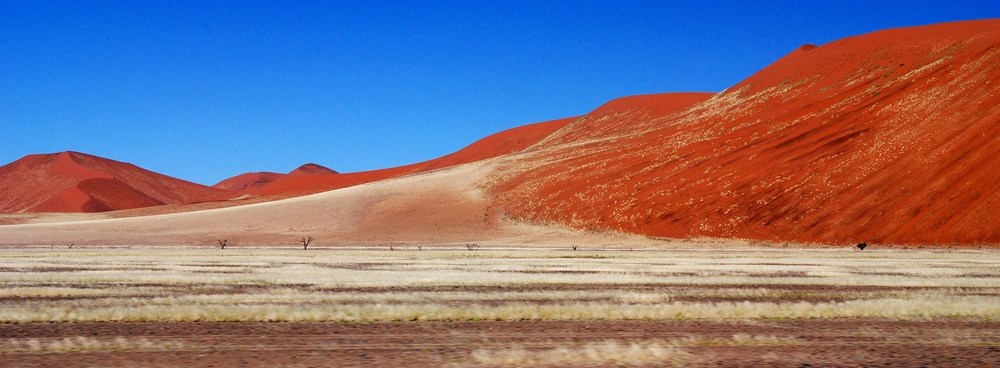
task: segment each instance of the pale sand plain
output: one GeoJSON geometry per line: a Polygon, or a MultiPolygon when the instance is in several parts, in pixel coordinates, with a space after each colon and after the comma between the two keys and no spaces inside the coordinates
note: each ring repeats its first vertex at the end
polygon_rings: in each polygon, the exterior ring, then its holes
{"type": "Polygon", "coordinates": [[[587,248],[457,249],[451,246],[349,249],[159,247],[50,249],[44,246],[0,249],[0,364],[8,366],[48,366],[70,362],[84,366],[593,366],[924,366],[994,366],[1000,363],[1000,253],[990,250],[879,250],[689,247],[634,250],[587,248]]]}
{"type": "Polygon", "coordinates": [[[404,248],[357,250],[139,248],[133,249],[0,249],[1,298],[0,323],[140,321],[351,322],[510,320],[632,320],[881,318],[899,320],[945,318],[1000,319],[1000,254],[990,251],[852,251],[841,249],[662,249],[658,250],[544,249],[517,250],[482,248],[474,250],[404,248]]]}

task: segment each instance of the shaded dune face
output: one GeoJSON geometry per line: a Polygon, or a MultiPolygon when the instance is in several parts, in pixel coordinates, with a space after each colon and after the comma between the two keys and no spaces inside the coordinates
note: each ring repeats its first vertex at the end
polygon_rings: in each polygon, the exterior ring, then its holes
{"type": "Polygon", "coordinates": [[[56,154],[32,155],[0,168],[0,213],[35,212],[100,212],[136,208],[166,204],[190,203],[217,200],[231,196],[231,191],[208,187],[159,174],[129,164],[74,152],[63,152],[56,154]]]}
{"type": "Polygon", "coordinates": [[[583,229],[605,229],[672,237],[702,236],[833,243],[859,242],[924,243],[1000,243],[1000,172],[995,167],[1000,153],[1000,20],[987,20],[887,30],[848,38],[820,46],[805,45],[723,93],[665,114],[648,113],[650,101],[622,99],[615,108],[601,108],[550,136],[528,155],[505,161],[494,181],[494,206],[502,206],[515,216],[541,223],[552,221],[583,229]]]}

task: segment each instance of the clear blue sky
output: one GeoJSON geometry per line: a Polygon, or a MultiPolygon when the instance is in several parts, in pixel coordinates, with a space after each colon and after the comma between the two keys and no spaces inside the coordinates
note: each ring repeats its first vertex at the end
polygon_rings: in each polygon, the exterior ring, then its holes
{"type": "Polygon", "coordinates": [[[583,114],[612,98],[638,94],[678,91],[722,91],[804,43],[819,44],[880,29],[961,20],[1000,17],[998,2],[838,1],[818,5],[811,1],[767,2],[719,1],[478,1],[375,2],[130,1],[0,1],[0,166],[28,154],[72,150],[132,163],[157,172],[208,185],[247,171],[287,171],[310,161],[347,173],[418,162],[447,154],[491,133],[530,123],[583,114]]]}

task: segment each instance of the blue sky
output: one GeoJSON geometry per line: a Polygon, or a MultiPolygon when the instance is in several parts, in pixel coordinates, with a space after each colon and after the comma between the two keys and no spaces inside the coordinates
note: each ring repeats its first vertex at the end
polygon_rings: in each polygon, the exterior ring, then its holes
{"type": "Polygon", "coordinates": [[[78,151],[127,162],[168,175],[208,185],[249,170],[285,172],[310,161],[347,173],[414,163],[444,155],[492,133],[530,123],[583,114],[618,96],[675,91],[722,91],[804,43],[819,44],[880,29],[961,20],[1000,17],[1000,7],[993,1],[974,2],[866,1],[809,2],[665,1],[555,1],[301,2],[207,1],[49,2],[0,0],[0,165],[29,154],[78,151]]]}

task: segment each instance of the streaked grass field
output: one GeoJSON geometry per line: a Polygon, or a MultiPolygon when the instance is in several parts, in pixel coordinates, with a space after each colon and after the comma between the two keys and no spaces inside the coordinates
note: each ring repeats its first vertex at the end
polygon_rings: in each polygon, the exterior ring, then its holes
{"type": "Polygon", "coordinates": [[[145,248],[141,249],[0,249],[0,323],[111,321],[318,321],[344,322],[522,320],[681,320],[863,318],[914,320],[948,318],[996,321],[1000,318],[1000,252],[972,250],[894,250],[860,251],[844,248],[804,249],[686,249],[628,251],[512,250],[310,250],[145,248]]]}

